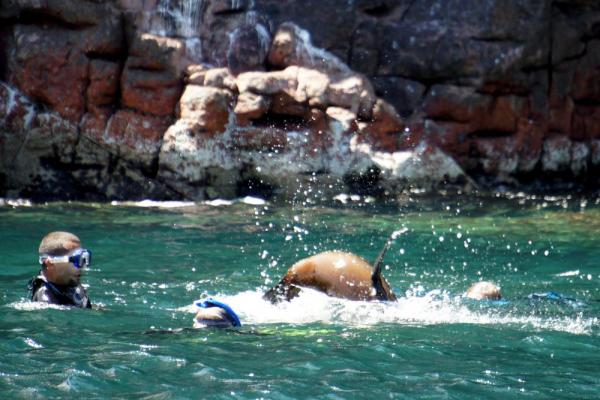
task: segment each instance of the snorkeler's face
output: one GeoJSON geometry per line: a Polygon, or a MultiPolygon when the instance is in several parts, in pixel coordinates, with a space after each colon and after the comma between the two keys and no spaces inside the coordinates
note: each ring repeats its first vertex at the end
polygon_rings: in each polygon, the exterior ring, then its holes
{"type": "MultiPolygon", "coordinates": [[[[73,262],[54,262],[50,261],[46,261],[46,276],[49,281],[58,285],[77,286],[80,282],[83,268],[76,268],[73,262]]],[[[71,255],[79,250],[80,246],[78,245],[70,250],[69,255],[71,255]]]]}

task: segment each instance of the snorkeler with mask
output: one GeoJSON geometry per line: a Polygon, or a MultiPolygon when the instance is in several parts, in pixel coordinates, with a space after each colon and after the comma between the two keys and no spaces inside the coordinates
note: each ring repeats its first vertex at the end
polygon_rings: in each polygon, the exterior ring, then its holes
{"type": "Polygon", "coordinates": [[[194,319],[193,327],[196,328],[215,327],[219,328],[240,327],[241,325],[240,319],[230,306],[222,302],[210,298],[206,300],[195,302],[199,309],[194,319]]]}
{"type": "Polygon", "coordinates": [[[73,234],[68,232],[51,232],[42,239],[39,248],[39,261],[41,268],[38,275],[29,281],[29,287],[32,301],[83,308],[91,308],[91,303],[85,289],[80,282],[83,269],[91,264],[91,251],[81,247],[81,240],[73,234]]]}

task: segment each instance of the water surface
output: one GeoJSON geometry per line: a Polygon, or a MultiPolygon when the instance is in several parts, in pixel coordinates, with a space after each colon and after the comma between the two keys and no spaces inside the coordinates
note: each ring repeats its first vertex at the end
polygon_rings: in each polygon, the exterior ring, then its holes
{"type": "Polygon", "coordinates": [[[359,202],[287,206],[251,201],[228,204],[147,204],[95,204],[59,203],[31,206],[0,205],[0,296],[0,388],[4,398],[71,398],[75,396],[131,398],[263,398],[270,399],[315,398],[477,399],[482,398],[600,398],[600,331],[599,327],[600,295],[600,207],[596,200],[515,196],[470,198],[407,196],[396,204],[381,205],[359,202]],[[261,300],[262,290],[273,284],[294,261],[320,251],[335,249],[351,251],[373,261],[389,235],[404,226],[409,231],[395,241],[387,255],[385,274],[400,299],[397,303],[344,302],[309,290],[290,303],[274,306],[261,300]],[[94,253],[94,263],[83,278],[96,309],[90,311],[41,306],[27,301],[26,283],[37,271],[37,247],[42,236],[52,230],[74,231],[94,253]],[[195,300],[209,295],[228,303],[239,313],[244,327],[236,330],[181,330],[192,326],[195,300]],[[467,301],[459,296],[476,280],[493,280],[502,286],[506,304],[467,301]],[[527,299],[531,293],[563,293],[562,301],[527,299]]]}

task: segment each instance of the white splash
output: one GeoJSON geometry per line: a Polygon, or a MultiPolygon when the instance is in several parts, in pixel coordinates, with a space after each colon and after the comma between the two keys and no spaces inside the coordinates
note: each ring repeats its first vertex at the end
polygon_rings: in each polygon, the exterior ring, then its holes
{"type": "MultiPolygon", "coordinates": [[[[197,205],[197,203],[190,201],[158,201],[146,199],[141,201],[111,201],[111,206],[122,207],[158,208],[161,209],[171,209],[193,207],[197,205]]],[[[241,203],[242,204],[257,206],[266,205],[267,201],[261,198],[247,196],[242,198],[230,200],[222,199],[217,199],[206,201],[202,203],[214,207],[228,206],[241,203]]],[[[4,205],[4,200],[0,198],[0,206],[4,205]]],[[[7,204],[11,205],[15,201],[7,200],[7,204]]]]}
{"type": "Polygon", "coordinates": [[[232,200],[218,199],[206,201],[202,204],[204,204],[216,207],[224,206],[228,206],[240,203],[243,204],[256,206],[265,205],[267,204],[267,201],[261,198],[254,197],[250,196],[245,196],[247,197],[232,200]]]}
{"type": "Polygon", "coordinates": [[[214,207],[229,206],[235,203],[231,200],[218,199],[214,199],[216,200],[212,200],[204,202],[204,204],[209,205],[214,207]]]}
{"type": "Polygon", "coordinates": [[[27,345],[35,349],[40,349],[44,347],[44,346],[38,343],[34,340],[30,338],[25,338],[24,341],[27,345]]]}
{"type": "Polygon", "coordinates": [[[255,197],[249,196],[245,196],[247,197],[242,198],[240,202],[244,204],[251,205],[265,205],[267,202],[263,199],[255,197]]]}
{"type": "Polygon", "coordinates": [[[7,206],[14,207],[12,208],[21,207],[31,207],[33,203],[29,200],[25,199],[8,199],[0,198],[0,207],[7,206]]]}
{"type": "Polygon", "coordinates": [[[66,310],[70,309],[70,307],[66,306],[57,305],[40,302],[35,302],[27,300],[16,302],[7,305],[17,310],[24,311],[32,311],[49,309],[66,310]]]}
{"type": "Polygon", "coordinates": [[[185,201],[156,201],[147,199],[140,201],[112,201],[110,205],[115,206],[138,207],[145,208],[161,208],[165,209],[174,208],[190,207],[195,205],[195,202],[185,201]]]}
{"type": "Polygon", "coordinates": [[[568,271],[554,275],[557,277],[564,277],[577,276],[580,274],[580,270],[571,270],[573,271],[568,271]]]}
{"type": "Polygon", "coordinates": [[[391,236],[391,239],[394,240],[398,237],[407,232],[408,232],[408,228],[404,227],[399,230],[394,231],[391,236]]]}
{"type": "MultiPolygon", "coordinates": [[[[304,288],[302,293],[292,301],[274,305],[262,299],[262,291],[248,291],[233,295],[215,295],[214,298],[227,304],[239,315],[243,325],[268,324],[302,324],[315,323],[340,324],[356,327],[366,327],[380,324],[419,325],[464,324],[502,325],[540,330],[560,331],[575,334],[591,334],[594,328],[599,322],[599,318],[585,318],[580,315],[548,317],[503,313],[504,309],[488,307],[480,309],[472,309],[463,303],[460,296],[452,297],[448,293],[437,290],[429,292],[423,296],[412,296],[400,298],[397,302],[374,302],[352,301],[330,297],[320,292],[304,288]]],[[[195,313],[198,309],[194,303],[176,310],[182,312],[195,313]]]]}

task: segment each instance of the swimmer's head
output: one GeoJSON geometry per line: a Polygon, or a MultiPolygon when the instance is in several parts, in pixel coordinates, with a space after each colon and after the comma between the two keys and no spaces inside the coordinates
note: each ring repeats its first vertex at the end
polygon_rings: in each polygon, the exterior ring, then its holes
{"type": "Polygon", "coordinates": [[[223,328],[232,327],[234,326],[232,320],[228,316],[227,312],[223,308],[217,307],[213,307],[206,309],[200,309],[197,313],[194,319],[193,327],[196,328],[214,327],[223,328]]]}
{"type": "Polygon", "coordinates": [[[495,284],[491,282],[485,281],[475,283],[466,291],[465,296],[468,298],[476,300],[501,300],[502,297],[500,287],[495,284]]]}
{"type": "Polygon", "coordinates": [[[239,318],[235,312],[227,305],[212,299],[211,299],[196,303],[200,308],[195,317],[193,327],[196,328],[215,327],[219,328],[236,327],[241,326],[239,318]]]}
{"type": "Polygon", "coordinates": [[[60,285],[75,286],[80,283],[82,272],[82,267],[89,265],[91,258],[91,251],[81,248],[81,242],[79,238],[70,232],[57,231],[47,234],[42,240],[39,246],[39,261],[42,267],[42,272],[46,277],[49,282],[60,285]]]}

